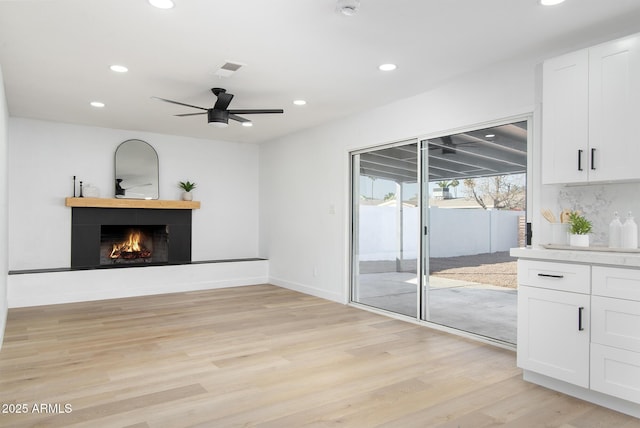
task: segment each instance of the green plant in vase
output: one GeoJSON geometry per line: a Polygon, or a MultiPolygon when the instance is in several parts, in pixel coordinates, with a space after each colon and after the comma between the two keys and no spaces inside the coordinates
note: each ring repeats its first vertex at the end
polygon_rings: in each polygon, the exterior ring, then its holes
{"type": "Polygon", "coordinates": [[[574,211],[569,214],[568,224],[569,222],[570,246],[589,247],[589,234],[592,230],[592,223],[586,217],[575,211],[574,211]]]}
{"type": "Polygon", "coordinates": [[[180,181],[179,184],[179,188],[180,188],[184,191],[182,195],[182,199],[186,201],[191,201],[193,197],[191,191],[197,187],[197,185],[195,182],[185,181],[180,181]]]}

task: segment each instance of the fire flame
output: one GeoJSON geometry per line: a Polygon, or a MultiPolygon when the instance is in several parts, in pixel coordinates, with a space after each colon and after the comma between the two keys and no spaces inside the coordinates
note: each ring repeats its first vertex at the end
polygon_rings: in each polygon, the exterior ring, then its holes
{"type": "Polygon", "coordinates": [[[150,257],[150,251],[148,250],[141,244],[142,240],[142,233],[138,230],[132,230],[129,234],[126,240],[122,242],[113,244],[110,258],[114,259],[121,258],[141,258],[150,257]]]}

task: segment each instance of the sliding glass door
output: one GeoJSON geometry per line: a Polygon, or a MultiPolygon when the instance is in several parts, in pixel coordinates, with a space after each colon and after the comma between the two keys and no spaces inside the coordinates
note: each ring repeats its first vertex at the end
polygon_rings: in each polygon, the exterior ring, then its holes
{"type": "Polygon", "coordinates": [[[509,249],[525,245],[527,150],[530,130],[528,118],[467,131],[405,142],[352,153],[352,217],[351,298],[352,302],[403,315],[506,343],[516,343],[516,261],[509,256],[509,249]]]}
{"type": "Polygon", "coordinates": [[[526,209],[526,181],[528,128],[526,120],[421,140],[423,159],[423,217],[430,230],[423,243],[424,253],[430,255],[423,260],[425,273],[422,290],[422,320],[507,343],[516,344],[516,313],[517,291],[516,260],[509,255],[509,249],[524,245],[526,209]]]}
{"type": "Polygon", "coordinates": [[[420,222],[418,196],[418,145],[416,141],[400,143],[372,150],[352,154],[352,212],[353,216],[352,241],[352,301],[379,309],[417,318],[418,297],[419,235],[420,222]]]}

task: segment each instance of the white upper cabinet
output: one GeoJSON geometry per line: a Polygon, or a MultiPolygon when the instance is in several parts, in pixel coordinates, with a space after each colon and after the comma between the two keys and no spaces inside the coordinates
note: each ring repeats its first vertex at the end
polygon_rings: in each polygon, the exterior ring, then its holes
{"type": "Polygon", "coordinates": [[[587,181],[586,154],[588,147],[588,50],[582,50],[546,61],[543,66],[543,75],[542,176],[544,184],[587,181]]]}
{"type": "Polygon", "coordinates": [[[542,179],[544,184],[594,182],[640,179],[640,170],[638,163],[640,152],[640,134],[633,128],[640,120],[640,35],[634,35],[548,60],[543,65],[542,179]]]}
{"type": "Polygon", "coordinates": [[[640,119],[640,34],[594,47],[589,50],[589,138],[594,166],[589,171],[589,180],[594,181],[621,180],[637,179],[640,175],[639,161],[640,149],[640,134],[638,130],[640,119]]]}

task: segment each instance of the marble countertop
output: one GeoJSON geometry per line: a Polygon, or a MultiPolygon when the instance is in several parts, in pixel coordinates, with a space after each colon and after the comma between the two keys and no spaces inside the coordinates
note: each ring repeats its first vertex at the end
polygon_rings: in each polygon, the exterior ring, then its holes
{"type": "Polygon", "coordinates": [[[510,255],[517,258],[564,262],[586,263],[600,265],[610,265],[624,267],[640,267],[640,253],[636,252],[622,252],[591,249],[582,250],[570,248],[566,249],[555,249],[539,247],[531,248],[511,248],[510,255]]]}

